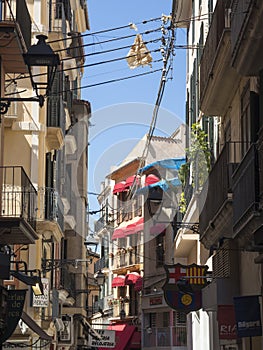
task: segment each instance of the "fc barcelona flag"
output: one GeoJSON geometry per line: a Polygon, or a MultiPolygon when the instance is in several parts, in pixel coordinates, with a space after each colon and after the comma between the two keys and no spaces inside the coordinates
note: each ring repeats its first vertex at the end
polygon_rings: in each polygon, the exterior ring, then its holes
{"type": "Polygon", "coordinates": [[[164,297],[167,304],[169,306],[173,309],[178,311],[187,313],[193,311],[199,310],[202,306],[202,294],[201,290],[193,292],[186,292],[167,289],[166,290],[165,286],[163,287],[164,293],[164,297]]]}
{"type": "Polygon", "coordinates": [[[167,304],[172,308],[178,311],[185,312],[187,313],[191,311],[199,310],[202,306],[202,293],[201,289],[207,285],[207,274],[208,266],[204,265],[190,264],[192,265],[183,265],[178,263],[173,265],[164,265],[166,272],[166,281],[163,287],[164,295],[167,304]]]}
{"type": "MultiPolygon", "coordinates": [[[[175,287],[179,287],[183,285],[189,285],[192,290],[199,290],[203,288],[207,285],[207,274],[208,266],[204,265],[190,264],[192,265],[183,265],[179,263],[172,265],[163,265],[166,271],[167,277],[166,284],[174,289],[175,287]]],[[[181,288],[176,288],[179,289],[181,288]]]]}

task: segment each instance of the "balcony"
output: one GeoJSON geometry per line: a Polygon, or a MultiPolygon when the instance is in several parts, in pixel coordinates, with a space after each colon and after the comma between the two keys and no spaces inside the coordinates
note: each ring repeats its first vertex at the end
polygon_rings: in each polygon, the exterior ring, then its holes
{"type": "MultiPolygon", "coordinates": [[[[70,42],[70,39],[67,34],[71,28],[69,24],[72,19],[71,10],[69,1],[52,1],[51,6],[50,31],[49,29],[49,40],[56,41],[53,45],[53,49],[57,50],[61,49],[66,50],[70,42]]],[[[61,51],[61,54],[65,56],[65,51],[61,51]]]]}
{"type": "Polygon", "coordinates": [[[105,256],[103,257],[97,261],[95,262],[94,267],[94,273],[95,273],[103,269],[108,268],[109,268],[109,258],[105,256]]]}
{"type": "Polygon", "coordinates": [[[65,112],[61,96],[56,92],[59,91],[59,87],[61,82],[59,81],[61,77],[56,77],[55,81],[57,82],[53,84],[54,96],[49,96],[47,103],[48,112],[47,113],[47,128],[46,143],[48,152],[51,152],[53,150],[57,150],[61,148],[64,144],[65,121],[66,117],[65,116],[65,112]]]}
{"type": "Polygon", "coordinates": [[[208,115],[221,115],[230,100],[235,89],[234,87],[238,81],[236,71],[231,66],[231,49],[229,19],[227,15],[228,11],[224,2],[225,1],[218,1],[213,15],[211,25],[209,29],[200,63],[200,99],[202,112],[208,115]]]}
{"type": "Polygon", "coordinates": [[[239,235],[239,239],[242,243],[241,244],[245,245],[252,240],[252,234],[262,223],[262,212],[260,209],[260,170],[258,164],[259,155],[258,150],[255,144],[252,144],[233,175],[233,214],[234,236],[239,235]]]}
{"type": "Polygon", "coordinates": [[[22,54],[26,53],[31,44],[31,20],[27,5],[25,0],[4,0],[0,2],[0,25],[1,39],[0,54],[5,71],[5,73],[26,73],[27,69],[22,54]]]}
{"type": "Polygon", "coordinates": [[[223,148],[217,160],[210,173],[207,181],[200,194],[200,209],[201,213],[199,219],[200,239],[208,250],[213,244],[217,243],[222,236],[222,234],[226,237],[232,237],[233,233],[233,219],[232,196],[232,175],[240,160],[240,143],[226,143],[223,148]]]}
{"type": "Polygon", "coordinates": [[[37,198],[37,192],[23,168],[19,166],[8,166],[6,167],[0,167],[0,199],[1,197],[0,206],[0,240],[1,244],[27,244],[34,243],[38,237],[36,233],[37,198]]]}
{"type": "Polygon", "coordinates": [[[38,212],[37,231],[41,233],[46,231],[50,231],[57,242],[59,242],[63,236],[64,220],[64,207],[62,201],[56,190],[52,188],[40,188],[38,192],[39,199],[38,206],[38,212]]]}
{"type": "Polygon", "coordinates": [[[165,347],[165,348],[169,347],[174,349],[187,350],[187,329],[185,324],[181,326],[169,327],[153,327],[144,329],[143,336],[143,340],[144,348],[155,349],[165,347]]]}
{"type": "Polygon", "coordinates": [[[134,270],[137,270],[142,262],[142,257],[141,257],[139,252],[133,251],[126,251],[126,249],[122,249],[118,250],[113,259],[113,270],[121,272],[122,269],[123,271],[127,268],[133,266],[135,267],[134,270]]]}
{"type": "Polygon", "coordinates": [[[238,1],[233,1],[231,11],[231,45],[232,65],[238,72],[241,76],[249,76],[258,75],[258,71],[262,69],[263,51],[262,53],[263,39],[262,23],[263,9],[263,1],[257,2],[257,6],[254,0],[240,0],[238,1]]]}

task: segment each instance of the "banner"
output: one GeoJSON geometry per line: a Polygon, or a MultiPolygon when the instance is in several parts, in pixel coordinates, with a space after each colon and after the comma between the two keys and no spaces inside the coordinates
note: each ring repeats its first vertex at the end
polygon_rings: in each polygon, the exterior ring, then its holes
{"type": "Polygon", "coordinates": [[[202,305],[202,295],[201,291],[197,291],[189,293],[185,293],[185,292],[168,289],[164,287],[163,286],[164,296],[165,300],[168,306],[169,306],[173,309],[178,311],[187,313],[193,311],[195,311],[201,309],[202,305]]]}
{"type": "Polygon", "coordinates": [[[229,340],[236,339],[237,339],[236,326],[235,314],[234,305],[218,305],[217,315],[218,325],[219,335],[219,339],[229,340]]]}
{"type": "Polygon", "coordinates": [[[246,337],[261,336],[262,334],[261,320],[260,311],[259,296],[245,296],[241,297],[234,297],[235,319],[236,317],[237,333],[238,337],[246,337]]]}
{"type": "Polygon", "coordinates": [[[13,333],[21,317],[21,316],[23,309],[27,290],[7,290],[6,310],[7,310],[6,314],[6,318],[5,322],[7,326],[5,330],[5,331],[0,338],[0,344],[4,343],[13,333]]]}
{"type": "Polygon", "coordinates": [[[35,307],[48,307],[49,305],[49,279],[45,278],[41,278],[41,280],[43,287],[43,295],[34,295],[33,291],[32,294],[33,292],[32,299],[32,306],[35,307]]]}

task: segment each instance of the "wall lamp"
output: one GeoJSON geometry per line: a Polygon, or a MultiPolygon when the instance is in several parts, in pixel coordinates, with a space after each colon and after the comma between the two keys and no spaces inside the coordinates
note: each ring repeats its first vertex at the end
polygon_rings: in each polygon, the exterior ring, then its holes
{"type": "Polygon", "coordinates": [[[95,251],[96,252],[98,244],[98,240],[95,238],[93,233],[89,233],[89,235],[87,237],[85,243],[84,241],[84,245],[88,248],[92,250],[93,247],[95,251]]]}
{"type": "Polygon", "coordinates": [[[46,42],[47,36],[43,35],[35,36],[38,40],[37,44],[32,45],[28,50],[27,54],[23,54],[24,61],[28,68],[30,78],[32,86],[36,94],[35,97],[22,98],[8,97],[0,97],[0,114],[6,114],[11,103],[12,102],[28,101],[29,102],[38,102],[40,107],[43,107],[45,97],[48,96],[52,86],[57,68],[60,63],[59,55],[54,53],[51,47],[46,42]],[[42,67],[45,71],[38,74],[33,74],[32,67],[42,67]]]}
{"type": "Polygon", "coordinates": [[[11,261],[11,263],[15,264],[16,268],[15,270],[10,270],[10,275],[16,278],[27,285],[31,286],[32,290],[35,295],[43,295],[43,286],[41,278],[41,272],[39,269],[29,270],[28,271],[26,262],[22,261],[11,261]],[[20,270],[18,266],[22,264],[24,267],[24,269],[20,270]]]}
{"type": "Polygon", "coordinates": [[[173,206],[174,202],[171,197],[170,200],[167,200],[169,196],[166,196],[162,189],[158,187],[150,188],[147,199],[147,208],[150,216],[153,220],[154,223],[158,223],[171,224],[174,230],[182,228],[187,228],[194,232],[199,234],[199,223],[193,222],[180,222],[175,220],[175,217],[177,210],[175,206],[173,206]]]}
{"type": "Polygon", "coordinates": [[[100,269],[94,276],[95,280],[96,280],[98,285],[101,286],[104,284],[105,280],[105,275],[100,269]]]}

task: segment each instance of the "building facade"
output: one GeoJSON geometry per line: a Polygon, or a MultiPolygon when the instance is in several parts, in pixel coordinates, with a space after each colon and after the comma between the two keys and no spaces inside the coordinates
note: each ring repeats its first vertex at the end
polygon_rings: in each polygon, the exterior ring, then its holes
{"type": "MultiPolygon", "coordinates": [[[[163,191],[162,186],[169,188],[177,175],[176,164],[184,162],[185,146],[184,138],[185,134],[185,129],[183,124],[173,138],[167,138],[154,136],[151,141],[151,146],[148,156],[143,159],[139,157],[146,141],[145,137],[138,143],[118,168],[113,170],[102,185],[101,193],[98,198],[102,209],[102,214],[95,226],[96,233],[100,238],[102,245],[102,256],[95,267],[97,271],[101,270],[106,276],[106,281],[100,296],[101,309],[104,313],[99,312],[93,316],[94,324],[108,324],[108,329],[119,329],[122,325],[126,330],[128,334],[121,336],[117,345],[128,349],[143,348],[186,349],[186,321],[183,315],[171,310],[164,301],[162,289],[165,278],[164,262],[171,263],[173,255],[172,243],[173,239],[173,231],[171,223],[171,214],[163,213],[167,223],[155,222],[147,210],[147,202],[150,189],[163,191]]],[[[167,190],[167,195],[175,195],[167,190]]],[[[168,201],[172,200],[169,196],[168,201]]]]}
{"type": "Polygon", "coordinates": [[[205,319],[201,319],[202,311],[189,316],[196,318],[198,327],[193,330],[193,348],[222,349],[233,349],[262,348],[262,337],[260,304],[262,296],[261,287],[262,262],[261,257],[261,179],[262,63],[261,57],[262,45],[262,31],[259,18],[262,12],[262,3],[255,1],[175,1],[179,16],[187,29],[188,49],[187,112],[187,122],[189,126],[189,150],[195,141],[192,132],[197,124],[206,135],[206,148],[203,153],[210,154],[207,164],[207,180],[199,182],[203,175],[198,168],[192,152],[189,158],[190,180],[186,181],[185,192],[187,204],[182,222],[198,223],[198,235],[193,234],[192,230],[179,229],[175,241],[175,259],[185,257],[188,262],[193,259],[209,266],[212,273],[209,285],[203,289],[203,307],[205,319]],[[194,336],[198,330],[202,337],[194,336]],[[205,340],[206,344],[198,345],[205,340]]]}
{"type": "MultiPolygon", "coordinates": [[[[11,343],[12,347],[36,344],[44,348],[82,349],[88,342],[89,323],[87,318],[89,306],[88,292],[91,288],[96,295],[98,289],[90,266],[96,262],[97,255],[87,250],[85,244],[88,232],[86,213],[87,207],[87,162],[88,128],[91,111],[90,103],[81,99],[80,87],[85,58],[82,34],[89,29],[87,6],[86,1],[34,1],[19,0],[15,1],[2,1],[0,7],[1,55],[1,123],[0,127],[1,147],[0,166],[1,196],[0,231],[1,259],[9,255],[10,275],[1,279],[1,301],[3,309],[9,308],[8,301],[17,290],[27,289],[21,315],[17,320],[18,326],[7,336],[5,322],[8,312],[1,313],[1,345],[4,341],[11,343]],[[23,56],[34,43],[38,34],[48,36],[47,41],[54,53],[59,54],[59,62],[51,88],[43,103],[39,104],[31,98],[35,96],[23,56]],[[28,277],[40,276],[44,289],[44,294],[36,298],[28,284],[28,277]],[[15,97],[7,108],[6,100],[15,97]]],[[[46,79],[42,67],[33,67],[32,76],[42,82],[46,79]]]]}

